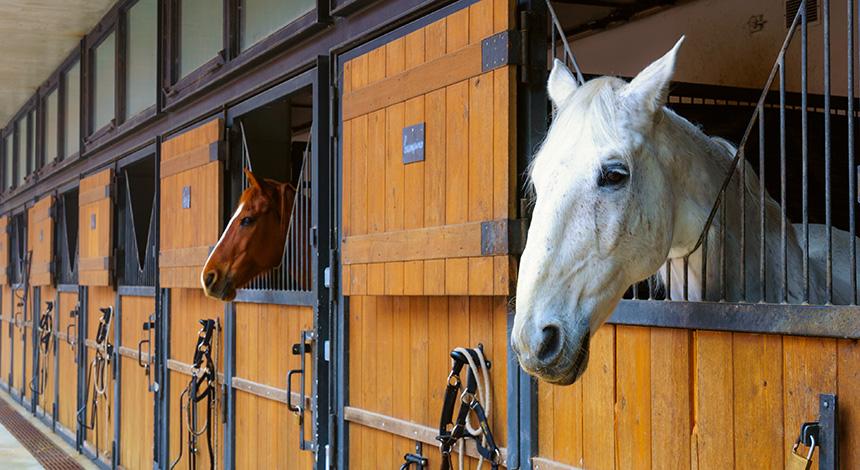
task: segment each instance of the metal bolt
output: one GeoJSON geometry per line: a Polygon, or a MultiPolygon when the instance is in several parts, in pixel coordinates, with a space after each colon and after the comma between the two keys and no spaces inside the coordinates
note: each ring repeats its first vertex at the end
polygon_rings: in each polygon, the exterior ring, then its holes
{"type": "Polygon", "coordinates": [[[829,401],[824,401],[823,404],[824,408],[829,408],[829,401]]]}

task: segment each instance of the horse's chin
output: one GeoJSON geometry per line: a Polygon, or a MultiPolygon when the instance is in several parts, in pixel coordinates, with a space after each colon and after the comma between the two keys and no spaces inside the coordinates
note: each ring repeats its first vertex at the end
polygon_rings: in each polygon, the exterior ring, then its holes
{"type": "Polygon", "coordinates": [[[204,287],[204,292],[206,296],[211,298],[225,302],[229,302],[234,300],[237,292],[232,283],[233,282],[227,281],[208,289],[204,287]]]}
{"type": "Polygon", "coordinates": [[[555,385],[571,385],[581,378],[587,367],[589,358],[589,353],[587,348],[579,350],[578,357],[566,356],[551,366],[537,370],[530,370],[526,369],[526,372],[545,382],[555,385]]]}

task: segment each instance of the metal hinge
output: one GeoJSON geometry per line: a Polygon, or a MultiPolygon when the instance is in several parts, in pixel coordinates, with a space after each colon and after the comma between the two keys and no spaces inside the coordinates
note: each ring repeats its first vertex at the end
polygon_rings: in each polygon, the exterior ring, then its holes
{"type": "Polygon", "coordinates": [[[509,65],[515,65],[521,63],[522,56],[521,37],[522,32],[518,31],[507,30],[495,34],[482,40],[482,72],[486,72],[509,65]]]}

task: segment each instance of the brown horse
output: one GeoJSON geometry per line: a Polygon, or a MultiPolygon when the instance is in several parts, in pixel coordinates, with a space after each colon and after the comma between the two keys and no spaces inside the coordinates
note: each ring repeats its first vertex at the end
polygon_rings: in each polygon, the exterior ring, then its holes
{"type": "Polygon", "coordinates": [[[207,260],[201,273],[201,283],[207,296],[225,301],[232,301],[236,295],[236,290],[245,286],[256,276],[279,266],[283,258],[292,210],[297,192],[294,185],[269,179],[258,178],[246,168],[245,172],[250,186],[242,193],[237,207],[220,238],[207,260]]]}

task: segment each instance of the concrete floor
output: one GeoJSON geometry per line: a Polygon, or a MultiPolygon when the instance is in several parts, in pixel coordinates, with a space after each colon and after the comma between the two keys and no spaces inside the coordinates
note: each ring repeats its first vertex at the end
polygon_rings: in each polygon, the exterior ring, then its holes
{"type": "Polygon", "coordinates": [[[0,460],[4,469],[15,470],[33,470],[43,468],[35,459],[9,432],[6,428],[0,425],[0,460]]]}
{"type": "MultiPolygon", "coordinates": [[[[0,470],[34,470],[43,468],[35,459],[15,438],[6,428],[0,425],[0,470]]],[[[0,398],[13,408],[55,444],[87,470],[98,470],[97,466],[85,456],[76,452],[70,445],[41,421],[23,410],[20,404],[15,401],[5,392],[0,392],[0,398]]]]}

